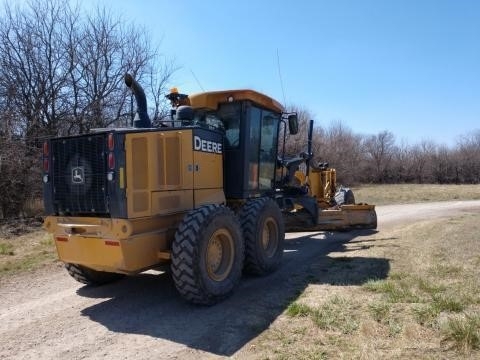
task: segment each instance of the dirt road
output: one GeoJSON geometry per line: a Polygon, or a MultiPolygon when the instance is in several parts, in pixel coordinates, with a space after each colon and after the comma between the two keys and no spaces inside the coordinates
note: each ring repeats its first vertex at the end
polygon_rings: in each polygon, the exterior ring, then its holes
{"type": "MultiPolygon", "coordinates": [[[[357,231],[345,233],[301,233],[289,234],[282,266],[276,273],[264,278],[244,278],[234,295],[222,303],[210,308],[192,306],[184,302],[176,292],[168,273],[150,272],[126,279],[117,283],[98,288],[85,287],[71,279],[61,266],[50,267],[37,273],[17,276],[0,282],[0,359],[186,359],[213,358],[239,355],[244,347],[267,328],[285,309],[289,302],[294,298],[312,281],[332,281],[333,277],[328,276],[329,253],[342,250],[344,244],[371,235],[372,231],[357,231]],[[313,268],[328,274],[322,278],[313,280],[309,275],[313,268]]],[[[403,224],[430,218],[445,217],[460,213],[465,209],[480,209],[480,201],[460,202],[448,202],[377,207],[380,234],[403,224]]],[[[345,284],[357,285],[369,278],[383,278],[389,273],[388,259],[354,258],[354,262],[361,263],[367,272],[340,279],[345,284]]]]}

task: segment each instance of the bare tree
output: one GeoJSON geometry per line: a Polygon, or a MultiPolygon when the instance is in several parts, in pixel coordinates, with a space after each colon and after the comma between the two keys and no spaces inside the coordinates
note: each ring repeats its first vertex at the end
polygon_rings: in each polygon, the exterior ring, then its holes
{"type": "Polygon", "coordinates": [[[412,154],[413,150],[407,143],[403,142],[397,146],[393,154],[390,167],[391,171],[391,181],[399,183],[404,182],[411,182],[415,179],[414,168],[414,163],[412,154]]]}
{"type": "MultiPolygon", "coordinates": [[[[309,124],[310,120],[313,119],[312,115],[308,109],[295,106],[291,106],[287,108],[287,112],[292,113],[297,113],[299,128],[297,135],[291,135],[287,130],[286,135],[286,154],[289,156],[298,156],[302,152],[307,151],[307,143],[309,124]]],[[[283,141],[283,132],[280,137],[283,141]]]]}
{"type": "Polygon", "coordinates": [[[463,182],[470,183],[480,183],[480,130],[477,130],[461,137],[457,144],[457,163],[458,171],[461,175],[463,182]]]}
{"type": "Polygon", "coordinates": [[[450,150],[447,146],[442,145],[437,148],[435,153],[432,159],[432,169],[433,181],[440,184],[453,183],[455,178],[454,156],[454,152],[450,150]]]}
{"type": "Polygon", "coordinates": [[[431,182],[433,181],[432,170],[432,160],[436,152],[437,145],[428,140],[424,140],[419,143],[413,146],[410,152],[412,160],[412,167],[415,177],[415,181],[418,183],[431,182]]]}
{"type": "MultiPolygon", "coordinates": [[[[83,16],[78,8],[59,0],[29,1],[24,7],[12,8],[6,3],[4,16],[0,18],[0,59],[2,65],[0,69],[0,94],[5,94],[11,106],[17,113],[17,130],[29,137],[37,137],[41,135],[70,134],[86,131],[93,127],[107,127],[114,124],[125,124],[128,117],[130,95],[123,83],[123,75],[128,71],[156,87],[155,97],[159,99],[176,67],[171,63],[159,61],[162,57],[157,48],[152,46],[146,30],[128,23],[101,7],[89,15],[83,16]]],[[[165,103],[159,100],[155,102],[155,117],[160,114],[165,103]]]]}
{"type": "Polygon", "coordinates": [[[344,184],[352,185],[359,182],[359,165],[361,162],[362,153],[361,146],[361,136],[353,133],[353,131],[342,122],[338,120],[332,122],[325,131],[325,135],[321,144],[321,161],[328,162],[333,167],[337,169],[338,182],[344,184]]]}
{"type": "Polygon", "coordinates": [[[58,51],[57,47],[61,40],[62,33],[61,29],[55,30],[56,24],[60,21],[61,15],[65,8],[60,2],[34,4],[36,8],[18,9],[13,9],[6,3],[4,7],[5,11],[4,16],[0,21],[0,54],[2,66],[0,70],[0,88],[4,88],[8,96],[7,102],[14,108],[10,110],[16,114],[16,132],[24,135],[28,141],[37,136],[50,134],[55,125],[55,120],[58,116],[58,101],[66,76],[62,70],[64,65],[65,58],[64,54],[58,51]]]}
{"type": "Polygon", "coordinates": [[[170,80],[171,74],[175,72],[177,68],[175,64],[166,60],[162,56],[156,55],[157,59],[157,63],[160,68],[160,72],[156,67],[149,67],[148,72],[149,83],[151,104],[152,122],[156,126],[167,117],[169,113],[168,109],[169,103],[164,95],[168,92],[168,85],[170,80]]]}
{"type": "MultiPolygon", "coordinates": [[[[324,128],[317,123],[313,133],[312,150],[314,156],[313,163],[328,162],[330,166],[336,168],[339,182],[349,185],[368,182],[381,183],[402,183],[406,182],[427,183],[480,183],[480,130],[476,130],[461,137],[455,147],[450,148],[444,145],[438,145],[430,140],[423,140],[413,145],[406,143],[396,144],[394,133],[386,130],[374,135],[363,136],[356,134],[340,121],[334,121],[329,126],[324,128]]],[[[300,107],[292,106],[290,110],[298,112],[300,125],[298,134],[294,136],[287,136],[287,155],[294,156],[306,150],[307,129],[311,114],[300,107]]]]}
{"type": "Polygon", "coordinates": [[[388,177],[388,168],[394,152],[395,150],[395,138],[393,133],[385,130],[376,135],[371,135],[365,139],[364,144],[366,159],[374,173],[374,181],[379,182],[385,182],[388,177]]]}
{"type": "MultiPolygon", "coordinates": [[[[11,213],[18,213],[18,201],[13,201],[13,194],[38,194],[41,184],[37,173],[30,170],[38,161],[40,144],[46,136],[71,135],[88,131],[94,127],[104,127],[127,124],[130,108],[129,103],[130,95],[123,83],[124,73],[130,72],[147,83],[155,84],[158,98],[175,70],[173,63],[168,66],[159,62],[161,55],[157,48],[153,46],[145,30],[132,24],[128,24],[100,6],[92,14],[84,15],[78,6],[59,0],[29,0],[26,4],[13,6],[5,2],[0,20],[0,115],[4,120],[0,128],[3,140],[0,144],[0,155],[3,159],[0,176],[17,189],[9,192],[11,213]],[[23,160],[15,164],[10,148],[15,147],[14,157],[23,160]],[[27,176],[16,176],[17,170],[27,176]]],[[[161,114],[163,103],[158,100],[155,104],[155,114],[161,114]]]]}
{"type": "MultiPolygon", "coordinates": [[[[70,85],[75,95],[72,99],[76,108],[75,124],[77,128],[69,129],[69,133],[73,131],[83,132],[93,127],[107,127],[113,124],[125,124],[127,120],[129,94],[123,83],[123,76],[127,71],[139,77],[142,73],[157,68],[150,62],[155,58],[155,53],[145,35],[144,31],[133,26],[125,26],[120,18],[116,18],[105,9],[99,8],[94,14],[87,17],[79,32],[73,34],[75,41],[69,43],[70,62],[72,66],[72,70],[70,74],[71,81],[70,85]]],[[[168,80],[172,72],[162,75],[168,80]]]]}

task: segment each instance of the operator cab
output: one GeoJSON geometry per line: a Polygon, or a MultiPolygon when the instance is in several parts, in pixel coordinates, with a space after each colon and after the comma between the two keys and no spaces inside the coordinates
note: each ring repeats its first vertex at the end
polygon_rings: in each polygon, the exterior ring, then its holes
{"type": "Polygon", "coordinates": [[[273,191],[275,182],[278,136],[281,118],[281,114],[267,109],[247,100],[236,102],[220,104],[217,113],[225,128],[224,147],[224,161],[225,197],[232,199],[243,199],[260,195],[273,191]]]}
{"type": "Polygon", "coordinates": [[[224,191],[227,199],[243,199],[265,195],[274,192],[278,149],[278,141],[280,125],[282,121],[283,107],[276,101],[265,95],[252,90],[234,90],[202,93],[188,96],[173,92],[166,97],[181,111],[181,115],[172,111],[172,119],[185,126],[184,114],[188,113],[188,117],[192,126],[199,126],[217,130],[224,134],[224,191]],[[192,115],[184,109],[185,105],[194,110],[192,115]]]}
{"type": "Polygon", "coordinates": [[[273,191],[275,182],[275,167],[277,156],[279,127],[282,113],[276,113],[270,110],[263,108],[248,100],[243,100],[234,102],[219,104],[217,111],[194,110],[196,114],[194,125],[215,128],[224,133],[224,186],[226,199],[245,199],[273,191]]]}

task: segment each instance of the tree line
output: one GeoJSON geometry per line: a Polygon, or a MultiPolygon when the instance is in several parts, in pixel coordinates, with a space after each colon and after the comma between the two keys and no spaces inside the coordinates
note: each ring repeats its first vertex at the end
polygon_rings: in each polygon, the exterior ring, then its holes
{"type": "Polygon", "coordinates": [[[83,12],[79,6],[60,0],[30,0],[26,4],[13,6],[5,2],[0,17],[0,186],[2,193],[0,200],[0,216],[16,216],[24,203],[31,198],[41,197],[41,179],[39,160],[42,142],[47,137],[82,133],[92,128],[129,125],[131,118],[132,98],[130,92],[123,83],[124,74],[128,72],[141,81],[149,95],[150,111],[154,124],[164,117],[166,109],[164,95],[168,81],[175,70],[173,62],[167,60],[151,42],[147,32],[140,26],[132,24],[100,7],[90,13],[83,12]]]}
{"type": "MultiPolygon", "coordinates": [[[[393,133],[387,130],[382,131],[377,134],[364,135],[356,133],[340,121],[335,121],[328,125],[316,125],[313,131],[312,152],[314,156],[312,161],[313,165],[323,162],[328,162],[330,166],[336,169],[339,182],[345,185],[355,185],[365,183],[427,183],[450,184],[480,184],[480,129],[476,129],[460,137],[454,146],[448,146],[428,140],[413,144],[398,142],[393,133]]],[[[311,114],[305,110],[294,107],[290,111],[297,111],[299,118],[299,134],[287,137],[287,154],[294,155],[306,150],[306,144],[308,125],[311,114]]]]}

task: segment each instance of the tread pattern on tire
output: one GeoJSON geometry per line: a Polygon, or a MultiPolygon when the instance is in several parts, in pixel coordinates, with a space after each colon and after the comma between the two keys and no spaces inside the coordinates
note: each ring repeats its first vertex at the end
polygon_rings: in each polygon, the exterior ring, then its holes
{"type": "Polygon", "coordinates": [[[177,230],[172,246],[172,259],[171,266],[172,276],[176,287],[183,298],[190,302],[198,304],[209,305],[216,303],[229,295],[240,279],[241,273],[241,268],[243,264],[244,250],[240,225],[234,213],[228,207],[217,205],[207,205],[191,211],[184,217],[177,230]],[[234,251],[236,251],[234,263],[232,271],[238,273],[226,287],[227,291],[216,294],[209,292],[204,283],[201,272],[202,270],[198,264],[199,252],[200,251],[198,241],[199,237],[203,236],[207,228],[214,219],[221,216],[226,216],[232,219],[234,226],[238,228],[236,246],[240,247],[234,251]],[[235,270],[235,266],[240,267],[235,270]]]}
{"type": "Polygon", "coordinates": [[[337,192],[334,197],[337,205],[351,205],[355,204],[355,199],[353,191],[349,188],[347,188],[341,187],[337,192]]]}
{"type": "Polygon", "coordinates": [[[100,285],[105,284],[116,281],[124,277],[125,275],[117,273],[105,272],[93,270],[80,265],[69,263],[65,263],[65,267],[71,277],[81,283],[94,286],[95,285],[100,285]]]}
{"type": "MultiPolygon", "coordinates": [[[[279,263],[274,266],[266,268],[265,265],[259,262],[257,254],[257,241],[258,241],[256,232],[257,228],[257,223],[261,210],[266,206],[267,202],[271,202],[278,207],[278,206],[271,198],[259,198],[247,202],[240,211],[239,215],[244,236],[245,242],[245,255],[244,272],[254,275],[264,275],[275,270],[279,263]]],[[[279,242],[278,246],[281,247],[281,251],[283,252],[284,232],[284,224],[282,223],[278,224],[279,238],[279,242]]],[[[280,212],[280,217],[282,216],[280,212]]]]}

